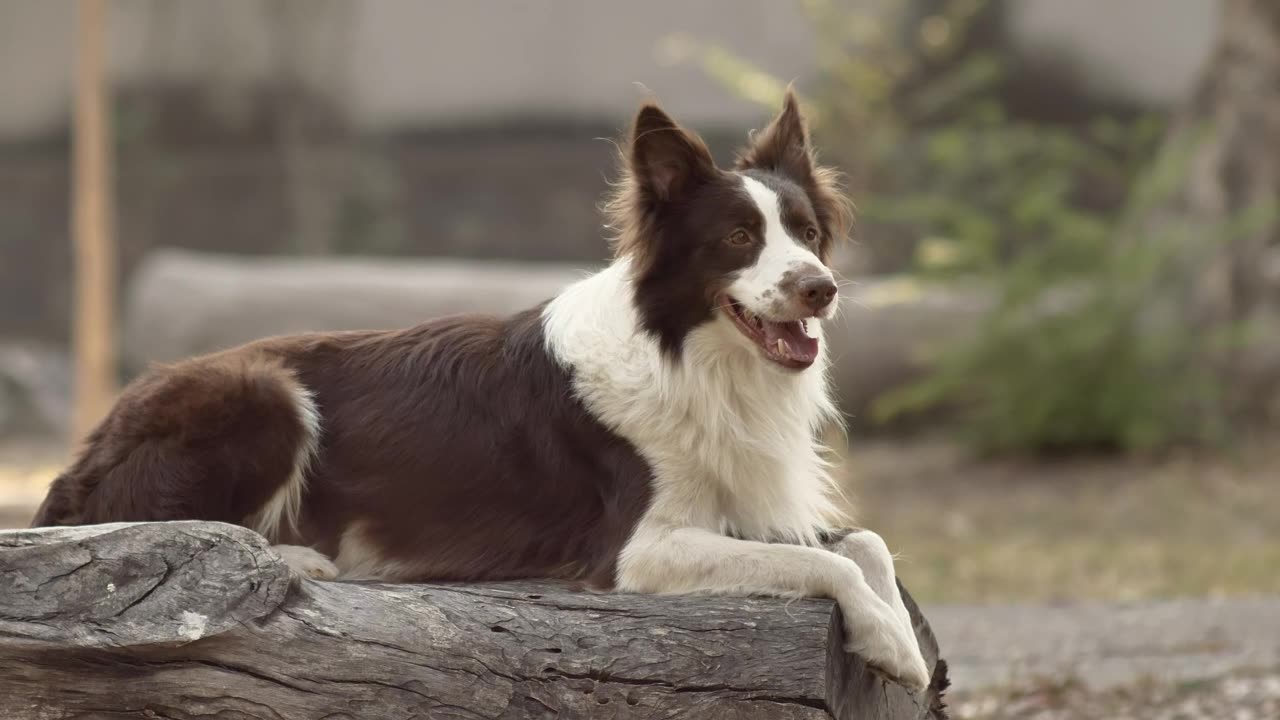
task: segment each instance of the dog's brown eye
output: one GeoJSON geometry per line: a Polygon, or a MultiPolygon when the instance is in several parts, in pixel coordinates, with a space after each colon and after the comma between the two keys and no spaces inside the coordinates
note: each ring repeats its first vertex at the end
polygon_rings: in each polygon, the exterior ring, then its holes
{"type": "Polygon", "coordinates": [[[750,243],[750,238],[747,232],[741,228],[733,232],[728,238],[729,243],[736,246],[741,246],[750,243]]]}
{"type": "Polygon", "coordinates": [[[810,225],[805,231],[805,235],[806,241],[811,243],[816,241],[818,237],[818,232],[816,228],[810,225]]]}

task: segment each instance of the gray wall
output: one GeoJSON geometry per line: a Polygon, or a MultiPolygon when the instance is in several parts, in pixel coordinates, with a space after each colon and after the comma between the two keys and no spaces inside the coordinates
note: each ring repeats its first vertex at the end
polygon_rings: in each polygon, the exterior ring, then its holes
{"type": "MultiPolygon", "coordinates": [[[[803,77],[814,69],[813,30],[795,0],[276,0],[112,0],[111,24],[112,75],[117,82],[199,80],[227,84],[255,82],[278,72],[293,72],[349,109],[360,127],[377,131],[506,115],[623,118],[644,94],[632,83],[642,83],[684,118],[700,124],[737,125],[753,123],[759,112],[692,67],[672,62],[673,33],[721,44],[784,79],[803,77]]],[[[1078,68],[1098,90],[1160,105],[1174,102],[1188,90],[1210,47],[1216,0],[1013,0],[1011,21],[1020,45],[1030,55],[1050,54],[1078,68]]],[[[74,44],[73,0],[2,0],[0,10],[0,141],[49,132],[66,122],[74,44]]]]}
{"type": "MultiPolygon", "coordinates": [[[[362,128],[379,130],[505,114],[622,117],[645,95],[633,83],[642,83],[691,122],[740,123],[758,112],[698,71],[669,62],[666,40],[676,31],[728,46],[785,79],[805,74],[812,65],[812,32],[797,3],[772,0],[631,0],[219,0],[113,0],[111,31],[112,75],[117,82],[202,80],[225,83],[252,83],[282,71],[295,71],[313,87],[338,98],[362,128]],[[282,50],[278,22],[290,26],[292,49],[282,50]]],[[[0,140],[35,133],[64,121],[70,90],[75,5],[69,0],[3,0],[0,13],[0,140]]]]}

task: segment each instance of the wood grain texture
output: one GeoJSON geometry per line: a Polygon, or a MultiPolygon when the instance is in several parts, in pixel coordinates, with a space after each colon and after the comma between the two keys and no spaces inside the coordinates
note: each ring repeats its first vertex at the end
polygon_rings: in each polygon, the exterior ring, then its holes
{"type": "MultiPolygon", "coordinates": [[[[287,568],[260,536],[241,528],[214,523],[180,522],[41,529],[0,533],[0,712],[3,718],[474,718],[830,718],[945,718],[928,697],[914,698],[839,649],[842,629],[829,601],[722,597],[666,597],[591,593],[553,584],[397,585],[317,582],[289,576],[287,568]]],[[[917,624],[932,664],[938,652],[922,617],[917,624]]]]}

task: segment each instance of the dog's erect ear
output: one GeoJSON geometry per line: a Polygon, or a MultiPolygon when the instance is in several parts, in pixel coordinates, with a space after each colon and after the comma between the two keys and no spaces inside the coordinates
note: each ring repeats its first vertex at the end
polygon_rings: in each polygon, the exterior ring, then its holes
{"type": "Polygon", "coordinates": [[[639,112],[635,122],[628,159],[632,175],[641,188],[659,200],[669,200],[679,196],[715,174],[714,160],[706,146],[700,138],[676,124],[668,115],[655,105],[645,105],[639,112]]]}
{"type": "Polygon", "coordinates": [[[753,136],[747,147],[740,152],[735,166],[737,170],[760,170],[780,174],[797,182],[810,196],[820,225],[824,230],[818,256],[827,263],[835,241],[846,237],[853,220],[852,206],[842,188],[843,176],[833,169],[817,165],[806,127],[794,91],[789,87],[785,96],[782,110],[767,128],[753,136]]]}
{"type": "Polygon", "coordinates": [[[788,87],[785,97],[782,110],[767,128],[753,136],[749,145],[740,152],[736,165],[738,170],[756,169],[779,173],[803,182],[813,178],[814,166],[807,130],[794,91],[788,87]]]}

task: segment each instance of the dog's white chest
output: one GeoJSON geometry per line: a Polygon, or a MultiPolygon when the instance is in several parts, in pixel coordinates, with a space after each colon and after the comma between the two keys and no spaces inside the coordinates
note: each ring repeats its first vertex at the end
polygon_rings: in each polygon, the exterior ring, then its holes
{"type": "Polygon", "coordinates": [[[573,371],[575,390],[594,417],[632,443],[655,471],[652,511],[685,523],[753,539],[808,541],[829,508],[830,479],[814,431],[836,415],[820,367],[790,375],[763,366],[750,350],[729,346],[732,330],[713,322],[689,334],[679,363],[663,356],[654,340],[638,329],[621,267],[615,266],[566,290],[543,313],[551,351],[573,371]]]}

